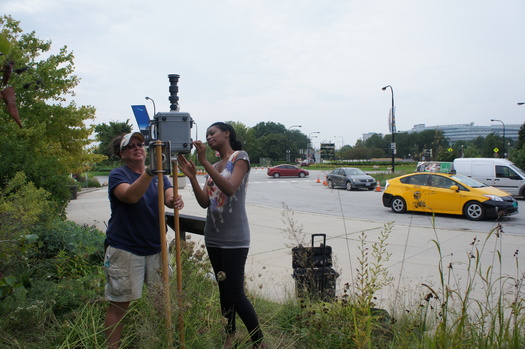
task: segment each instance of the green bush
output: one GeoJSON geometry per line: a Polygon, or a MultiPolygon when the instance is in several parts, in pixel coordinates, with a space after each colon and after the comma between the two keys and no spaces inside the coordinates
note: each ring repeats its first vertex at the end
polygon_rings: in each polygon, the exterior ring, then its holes
{"type": "Polygon", "coordinates": [[[101,183],[99,182],[97,178],[91,177],[86,181],[82,181],[82,188],[97,188],[101,187],[101,183]]]}
{"type": "Polygon", "coordinates": [[[104,234],[93,227],[79,225],[56,218],[52,221],[35,227],[31,233],[39,237],[38,242],[24,257],[25,263],[6,269],[5,273],[13,272],[17,274],[3,276],[0,282],[0,346],[32,348],[54,347],[66,339],[60,337],[63,333],[62,327],[67,320],[76,318],[78,310],[89,304],[94,305],[103,295],[104,279],[102,268],[104,241],[104,234]]]}
{"type": "Polygon", "coordinates": [[[57,219],[45,226],[39,226],[35,228],[33,232],[39,236],[41,243],[38,253],[35,257],[43,259],[57,257],[63,250],[72,256],[77,255],[83,258],[91,260],[93,262],[102,262],[105,236],[104,234],[93,226],[83,225],[79,225],[73,222],[57,219]]]}
{"type": "Polygon", "coordinates": [[[21,266],[27,264],[27,256],[30,251],[38,246],[38,238],[33,232],[34,227],[47,225],[58,214],[58,210],[55,204],[50,200],[50,194],[43,189],[38,188],[31,182],[27,181],[26,175],[20,172],[14,176],[0,192],[0,274],[5,273],[10,266],[21,266]]]}

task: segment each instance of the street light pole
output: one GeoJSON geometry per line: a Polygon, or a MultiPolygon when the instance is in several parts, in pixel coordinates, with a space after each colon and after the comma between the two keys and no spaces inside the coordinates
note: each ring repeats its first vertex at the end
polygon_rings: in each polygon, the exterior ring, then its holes
{"type": "Polygon", "coordinates": [[[197,122],[193,121],[194,124],[196,128],[196,135],[195,140],[198,140],[198,127],[197,122]]]}
{"type": "Polygon", "coordinates": [[[286,159],[287,157],[287,162],[290,163],[290,141],[289,139],[290,129],[294,127],[302,127],[302,125],[293,125],[289,127],[287,133],[287,154],[286,159]]]}
{"type": "Polygon", "coordinates": [[[392,157],[392,173],[394,173],[396,148],[395,139],[395,132],[396,128],[395,123],[395,110],[394,97],[394,93],[393,89],[391,85],[386,86],[381,89],[384,91],[388,88],[390,88],[392,97],[391,116],[391,135],[392,141],[391,145],[392,157]]]}
{"type": "Polygon", "coordinates": [[[155,103],[153,99],[149,97],[145,97],[146,100],[148,100],[152,101],[154,109],[154,117],[156,114],[156,108],[155,103]]]}
{"type": "Polygon", "coordinates": [[[344,145],[344,140],[342,136],[334,136],[334,138],[341,138],[341,148],[340,148],[341,150],[344,145]]]}
{"type": "MultiPolygon", "coordinates": [[[[313,134],[318,134],[321,132],[315,131],[317,132],[313,132],[309,133],[307,141],[307,160],[310,154],[310,143],[311,145],[310,136],[313,134]]],[[[315,155],[314,158],[315,160],[315,155]]]]}
{"type": "Polygon", "coordinates": [[[505,137],[505,125],[503,121],[496,119],[491,119],[490,121],[492,122],[497,121],[502,123],[503,129],[503,145],[502,149],[503,153],[503,158],[506,158],[506,154],[505,143],[506,142],[505,137]]]}

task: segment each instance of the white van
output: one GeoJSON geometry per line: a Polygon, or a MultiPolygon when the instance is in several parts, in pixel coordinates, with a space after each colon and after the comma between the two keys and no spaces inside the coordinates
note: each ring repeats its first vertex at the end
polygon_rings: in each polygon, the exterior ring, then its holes
{"type": "Polygon", "coordinates": [[[456,173],[470,177],[479,181],[487,185],[492,186],[505,191],[514,196],[525,196],[525,172],[516,166],[510,161],[505,159],[489,158],[456,158],[453,162],[453,166],[456,173]]]}

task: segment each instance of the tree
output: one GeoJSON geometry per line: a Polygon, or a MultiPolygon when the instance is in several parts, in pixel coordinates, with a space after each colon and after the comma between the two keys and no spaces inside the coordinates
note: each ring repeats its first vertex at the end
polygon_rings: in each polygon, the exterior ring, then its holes
{"type": "Polygon", "coordinates": [[[254,134],[253,129],[248,127],[244,123],[236,121],[229,121],[226,123],[230,123],[235,130],[237,135],[237,139],[241,142],[245,151],[249,154],[250,160],[253,164],[259,162],[260,149],[259,144],[254,134]]]}
{"type": "Polygon", "coordinates": [[[494,157],[495,155],[495,148],[499,149],[498,155],[502,157],[502,150],[503,138],[494,133],[489,133],[485,138],[483,144],[481,148],[481,153],[482,157],[488,157],[486,158],[494,157]]]}
{"type": "Polygon", "coordinates": [[[519,132],[518,133],[518,141],[516,145],[516,149],[515,150],[511,152],[510,160],[518,167],[524,170],[525,166],[525,122],[520,128],[519,132]]]}
{"type": "Polygon", "coordinates": [[[515,148],[520,149],[524,148],[525,144],[525,122],[520,128],[520,129],[518,132],[518,141],[515,148]]]}
{"type": "Polygon", "coordinates": [[[463,157],[470,158],[477,157],[481,157],[480,148],[476,147],[474,144],[470,143],[469,143],[465,149],[464,147],[464,150],[463,157]]]}
{"type": "Polygon", "coordinates": [[[290,161],[293,162],[297,158],[302,158],[303,156],[300,150],[307,149],[308,140],[307,136],[303,134],[300,130],[296,129],[291,129],[287,131],[287,147],[290,151],[290,161]]]}
{"type": "Polygon", "coordinates": [[[366,147],[362,146],[358,146],[351,148],[348,153],[349,153],[349,158],[352,159],[356,159],[363,160],[368,159],[368,150],[366,147]]]}
{"type": "MultiPolygon", "coordinates": [[[[385,150],[390,149],[390,143],[388,142],[387,141],[385,137],[383,137],[379,134],[375,134],[367,138],[364,142],[364,146],[369,149],[375,149],[374,152],[374,156],[370,156],[372,157],[379,158],[386,157],[387,155],[385,150]],[[376,150],[379,149],[379,152],[376,150]]],[[[356,146],[358,146],[358,142],[362,141],[360,139],[356,142],[356,146]]]]}
{"type": "Polygon", "coordinates": [[[269,158],[275,161],[284,161],[286,157],[285,151],[287,148],[287,140],[284,134],[269,134],[258,139],[263,150],[260,157],[269,158]]]}
{"type": "Polygon", "coordinates": [[[448,148],[448,140],[444,138],[443,132],[440,130],[425,130],[421,132],[415,132],[410,134],[410,142],[412,151],[411,156],[415,159],[421,159],[425,156],[425,160],[429,160],[433,159],[439,151],[446,147],[448,148]]]}
{"type": "Polygon", "coordinates": [[[285,134],[287,130],[285,126],[284,125],[280,123],[270,122],[260,122],[254,126],[253,129],[255,137],[258,139],[261,137],[271,134],[285,134]]]}
{"type": "Polygon", "coordinates": [[[514,150],[510,159],[518,168],[523,169],[525,168],[525,148],[522,147],[522,148],[514,150]]]}
{"type": "Polygon", "coordinates": [[[111,159],[113,156],[111,149],[111,143],[114,138],[119,135],[132,132],[132,125],[129,124],[129,118],[124,122],[110,121],[109,124],[102,123],[95,126],[94,130],[97,134],[96,135],[96,140],[100,142],[95,152],[95,153],[103,155],[107,157],[107,159],[111,159]]]}
{"type": "Polygon", "coordinates": [[[308,137],[296,129],[287,129],[282,123],[268,122],[260,122],[252,128],[254,140],[256,140],[259,144],[258,153],[258,157],[271,158],[274,160],[286,160],[286,151],[290,149],[290,160],[292,161],[300,155],[299,149],[306,149],[308,142],[308,137]],[[270,144],[267,142],[271,139],[277,142],[274,144],[270,144]],[[270,135],[273,137],[268,138],[270,135]]]}
{"type": "MultiPolygon", "coordinates": [[[[101,155],[95,155],[89,147],[92,142],[89,138],[94,128],[86,126],[84,122],[95,118],[95,109],[90,106],[77,106],[73,100],[66,104],[66,96],[74,96],[73,88],[79,84],[78,76],[73,75],[74,67],[72,52],[68,52],[65,46],[59,49],[54,55],[51,51],[51,41],[40,41],[34,32],[23,34],[18,22],[9,16],[1,16],[0,21],[0,35],[9,46],[8,51],[0,57],[1,66],[9,65],[13,67],[8,84],[13,87],[16,94],[16,102],[23,128],[19,127],[8,115],[6,108],[0,108],[0,155],[3,165],[0,169],[0,187],[4,187],[16,172],[24,172],[29,181],[51,193],[51,198],[60,202],[62,208],[71,195],[67,187],[69,174],[82,172],[91,164],[101,159],[101,155]]],[[[3,78],[7,78],[5,68],[3,78]]]]}
{"type": "Polygon", "coordinates": [[[348,145],[344,145],[339,151],[336,151],[336,158],[342,159],[343,160],[352,159],[352,149],[354,148],[348,145]]]}

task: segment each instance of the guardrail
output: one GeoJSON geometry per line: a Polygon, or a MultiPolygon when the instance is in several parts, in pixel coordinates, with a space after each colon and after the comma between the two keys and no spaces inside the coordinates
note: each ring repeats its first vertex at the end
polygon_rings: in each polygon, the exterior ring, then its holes
{"type": "MultiPolygon", "coordinates": [[[[202,217],[195,216],[183,214],[179,214],[180,237],[184,242],[186,239],[186,233],[191,233],[200,235],[204,235],[204,229],[206,218],[202,217]]],[[[171,228],[175,231],[174,212],[166,212],[165,215],[166,222],[170,228],[171,228]]]]}

